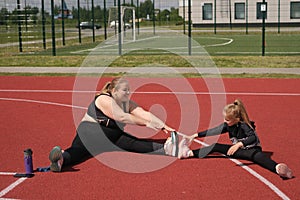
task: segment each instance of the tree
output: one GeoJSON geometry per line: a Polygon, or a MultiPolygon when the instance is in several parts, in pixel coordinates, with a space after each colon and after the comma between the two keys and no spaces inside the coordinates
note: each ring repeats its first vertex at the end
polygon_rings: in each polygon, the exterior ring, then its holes
{"type": "Polygon", "coordinates": [[[95,22],[98,21],[104,21],[103,16],[103,12],[104,12],[98,4],[95,8],[94,6],[94,14],[95,22]]]}
{"type": "Polygon", "coordinates": [[[9,13],[7,9],[8,8],[2,8],[0,11],[0,26],[2,24],[6,24],[9,17],[9,13]]]}
{"type": "Polygon", "coordinates": [[[174,7],[171,8],[170,17],[170,21],[182,21],[182,18],[183,17],[179,16],[179,9],[175,9],[174,7]]]}
{"type": "Polygon", "coordinates": [[[164,10],[163,11],[159,13],[158,18],[159,19],[162,21],[168,21],[169,20],[170,12],[170,11],[166,9],[164,10]]]}
{"type": "Polygon", "coordinates": [[[151,0],[145,0],[145,2],[142,2],[140,5],[140,11],[139,15],[140,14],[139,18],[146,18],[148,14],[151,18],[152,17],[153,9],[153,4],[151,0]]]}

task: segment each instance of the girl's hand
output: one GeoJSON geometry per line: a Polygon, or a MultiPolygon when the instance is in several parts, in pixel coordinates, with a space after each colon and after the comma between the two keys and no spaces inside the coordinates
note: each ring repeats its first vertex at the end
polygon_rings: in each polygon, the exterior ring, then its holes
{"type": "Polygon", "coordinates": [[[167,135],[170,131],[171,132],[176,130],[166,125],[164,125],[164,126],[161,130],[165,132],[167,135]]]}
{"type": "Polygon", "coordinates": [[[243,143],[241,142],[239,142],[230,147],[227,153],[228,156],[230,156],[234,154],[239,148],[243,147],[243,143]]]}

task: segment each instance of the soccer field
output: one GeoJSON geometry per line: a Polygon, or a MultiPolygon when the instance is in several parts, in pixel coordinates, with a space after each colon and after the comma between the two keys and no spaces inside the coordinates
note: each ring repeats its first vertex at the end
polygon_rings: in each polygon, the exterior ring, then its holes
{"type": "MultiPolygon", "coordinates": [[[[261,55],[262,49],[262,37],[259,33],[255,34],[242,34],[235,34],[227,33],[229,34],[216,35],[204,36],[206,35],[198,36],[194,36],[193,39],[200,43],[211,55],[261,55]]],[[[266,34],[265,50],[267,55],[300,55],[300,34],[273,34],[266,34]]]]}
{"type": "MultiPolygon", "coordinates": [[[[262,34],[260,30],[252,31],[247,34],[240,31],[220,31],[215,34],[211,31],[200,31],[196,29],[192,31],[192,39],[199,43],[210,55],[261,55],[263,42],[262,41],[262,34]]],[[[297,31],[285,31],[280,33],[280,34],[275,31],[270,31],[265,33],[265,51],[266,55],[300,55],[300,33],[297,31]]],[[[83,33],[83,39],[81,44],[79,44],[77,32],[71,29],[66,31],[65,39],[66,44],[62,46],[62,36],[59,30],[56,36],[56,49],[59,55],[71,53],[73,56],[75,51],[76,52],[92,48],[104,41],[103,30],[96,31],[96,41],[92,42],[91,35],[88,31],[83,33]]],[[[22,43],[23,53],[31,52],[30,53],[51,55],[52,51],[52,39],[49,33],[46,37],[46,49],[43,48],[43,40],[40,32],[30,30],[25,34],[23,34],[22,43]]],[[[6,32],[5,30],[1,30],[0,49],[0,55],[11,53],[18,53],[19,40],[18,39],[17,30],[6,32]]],[[[154,33],[151,27],[146,29],[142,29],[137,33],[137,41],[139,38],[152,37],[157,36],[162,29],[165,33],[163,34],[171,37],[175,34],[180,34],[184,35],[181,30],[175,31],[170,29],[158,28],[156,29],[157,33],[154,33]]],[[[117,39],[114,33],[110,33],[108,40],[112,37],[117,39]]],[[[127,37],[131,35],[132,30],[130,30],[125,33],[127,37]]],[[[89,53],[88,51],[84,51],[85,55],[89,53]]]]}

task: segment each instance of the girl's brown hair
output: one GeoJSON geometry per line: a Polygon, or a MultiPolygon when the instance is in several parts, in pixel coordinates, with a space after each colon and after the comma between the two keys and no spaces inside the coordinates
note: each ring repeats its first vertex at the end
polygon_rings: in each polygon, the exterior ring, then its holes
{"type": "Polygon", "coordinates": [[[247,124],[253,129],[255,128],[253,127],[252,126],[250,120],[245,107],[243,103],[240,99],[236,99],[233,104],[228,104],[224,109],[225,116],[231,119],[234,119],[239,118],[240,120],[241,121],[247,124]]]}

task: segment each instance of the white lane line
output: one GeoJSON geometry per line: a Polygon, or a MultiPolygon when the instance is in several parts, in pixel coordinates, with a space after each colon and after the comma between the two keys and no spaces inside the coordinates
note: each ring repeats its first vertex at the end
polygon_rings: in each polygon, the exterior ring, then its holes
{"type": "MultiPolygon", "coordinates": [[[[181,91],[175,92],[177,91],[171,92],[173,91],[167,92],[157,92],[153,91],[145,92],[141,92],[133,91],[132,94],[169,94],[188,95],[240,95],[259,96],[300,96],[300,93],[296,93],[268,92],[179,92],[181,91]]],[[[22,90],[4,89],[0,90],[0,92],[6,92],[35,93],[95,93],[99,91],[91,91],[71,90],[22,90]]]]}
{"type": "Polygon", "coordinates": [[[7,89],[3,89],[1,90],[0,91],[1,92],[14,92],[23,93],[21,92],[26,93],[32,93],[30,92],[35,93],[94,93],[98,91],[84,91],[80,90],[82,91],[70,90],[23,90],[7,89]]]}
{"type": "MultiPolygon", "coordinates": [[[[71,53],[80,53],[93,51],[106,50],[104,51],[110,50],[106,48],[111,47],[115,47],[113,50],[112,48],[113,52],[117,52],[118,42],[117,40],[111,40],[113,41],[109,41],[115,43],[113,44],[108,44],[100,45],[94,48],[82,50],[70,52],[71,53]]],[[[140,42],[148,40],[155,39],[159,38],[159,36],[155,36],[153,37],[142,39],[140,39],[136,41],[128,41],[123,43],[123,45],[126,45],[127,44],[140,42]]],[[[133,51],[134,49],[124,49],[127,50],[131,50],[133,51]]],[[[139,48],[140,49],[136,49],[137,50],[141,49],[139,48]]],[[[119,55],[114,55],[117,56],[119,55]]]]}
{"type": "Polygon", "coordinates": [[[9,175],[9,176],[17,174],[14,172],[0,172],[0,175],[9,175]]]}
{"type": "MultiPolygon", "coordinates": [[[[278,188],[273,184],[265,178],[256,172],[252,169],[245,165],[237,159],[230,158],[228,159],[235,163],[239,166],[241,167],[256,178],[267,186],[281,198],[285,200],[288,200],[291,199],[278,188]]],[[[209,146],[208,144],[196,139],[194,139],[195,142],[204,146],[209,146]]],[[[182,136],[186,136],[187,135],[177,132],[178,134],[182,136]]],[[[224,157],[226,156],[222,154],[224,157]]]]}
{"type": "Polygon", "coordinates": [[[134,92],[132,93],[141,94],[173,94],[190,95],[241,95],[258,96],[300,96],[300,93],[268,93],[264,92],[260,93],[254,92],[134,92]]]}
{"type": "Polygon", "coordinates": [[[2,197],[12,190],[17,186],[26,180],[28,178],[20,178],[13,183],[4,189],[0,192],[0,197],[2,197]]]}
{"type": "Polygon", "coordinates": [[[41,101],[26,99],[9,98],[8,98],[0,98],[0,100],[13,101],[26,102],[33,103],[37,103],[51,105],[59,106],[68,107],[82,109],[86,109],[86,107],[76,106],[67,104],[57,103],[53,102],[41,101]]]}
{"type": "Polygon", "coordinates": [[[252,169],[245,165],[241,162],[238,160],[230,158],[230,160],[247,171],[252,175],[262,182],[266,185],[280,197],[285,200],[288,200],[291,199],[278,188],[273,184],[265,178],[256,172],[252,169]]]}
{"type": "MultiPolygon", "coordinates": [[[[258,55],[262,53],[260,52],[216,52],[216,54],[258,54],[258,55]]],[[[265,54],[300,54],[300,52],[268,52],[265,54]]]]}
{"type": "Polygon", "coordinates": [[[220,43],[213,44],[209,45],[202,45],[202,47],[210,47],[225,46],[231,44],[234,40],[231,38],[225,38],[211,37],[197,37],[200,38],[204,38],[213,39],[228,40],[228,42],[220,43]]]}

